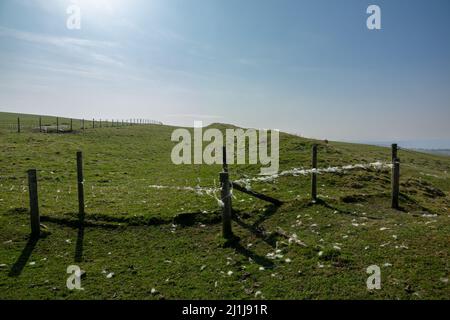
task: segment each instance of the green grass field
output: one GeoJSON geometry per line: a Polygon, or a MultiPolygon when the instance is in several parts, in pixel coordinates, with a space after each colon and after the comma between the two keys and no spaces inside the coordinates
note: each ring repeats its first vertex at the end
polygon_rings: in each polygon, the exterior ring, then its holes
{"type": "MultiPolygon", "coordinates": [[[[0,299],[449,299],[450,253],[450,157],[400,150],[401,168],[401,211],[390,210],[390,169],[358,169],[318,175],[320,202],[310,203],[310,176],[284,176],[269,182],[252,183],[253,190],[281,199],[285,204],[277,207],[235,191],[232,202],[236,215],[232,228],[240,240],[226,247],[221,239],[220,207],[213,196],[201,195],[189,191],[153,188],[152,185],[183,187],[217,187],[221,165],[173,165],[170,156],[174,143],[169,140],[175,127],[156,125],[93,128],[61,134],[47,134],[26,130],[19,134],[12,129],[18,116],[0,112],[0,218],[0,299]],[[37,242],[30,239],[28,187],[26,171],[31,168],[38,169],[40,213],[44,233],[37,242]],[[83,150],[84,160],[86,215],[82,224],[77,213],[76,153],[83,150]],[[87,271],[82,280],[83,291],[66,289],[67,267],[74,264],[87,271]],[[381,269],[381,290],[368,291],[366,267],[377,264],[381,269]],[[290,243],[285,234],[295,234],[306,246],[290,243]]],[[[390,161],[390,149],[365,145],[316,141],[280,133],[280,170],[310,166],[311,146],[319,142],[319,168],[390,161]]],[[[230,165],[230,175],[233,180],[258,176],[259,165],[230,165]]],[[[37,122],[37,116],[24,116],[33,128],[37,122]]]]}

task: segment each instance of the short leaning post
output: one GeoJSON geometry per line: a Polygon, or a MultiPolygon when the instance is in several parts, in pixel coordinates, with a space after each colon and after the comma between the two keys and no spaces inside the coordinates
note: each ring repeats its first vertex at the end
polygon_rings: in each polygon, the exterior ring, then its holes
{"type": "Polygon", "coordinates": [[[392,177],[391,181],[392,185],[392,208],[398,210],[399,208],[399,189],[400,183],[399,185],[400,173],[400,159],[396,158],[393,163],[392,170],[392,177]]]}
{"type": "Polygon", "coordinates": [[[316,173],[317,165],[317,146],[315,143],[312,148],[312,166],[311,185],[311,191],[312,201],[315,202],[317,201],[317,171],[316,173]]]}
{"type": "Polygon", "coordinates": [[[221,172],[220,175],[221,188],[222,212],[222,227],[223,237],[228,240],[232,238],[233,234],[231,224],[231,195],[230,191],[229,172],[221,172]]]}
{"type": "Polygon", "coordinates": [[[31,169],[27,171],[28,175],[29,194],[30,202],[30,211],[31,233],[31,238],[38,238],[40,235],[40,221],[38,201],[37,178],[36,169],[31,169]]]}
{"type": "Polygon", "coordinates": [[[83,167],[82,152],[78,150],[77,155],[77,170],[78,194],[79,212],[79,216],[84,215],[84,208],[85,210],[84,201],[84,186],[83,167]]]}

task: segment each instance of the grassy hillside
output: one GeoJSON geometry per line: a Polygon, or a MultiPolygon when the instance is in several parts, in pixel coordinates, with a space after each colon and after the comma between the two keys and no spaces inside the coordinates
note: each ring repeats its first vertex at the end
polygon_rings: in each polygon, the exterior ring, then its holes
{"type": "MultiPolygon", "coordinates": [[[[401,212],[390,209],[390,169],[370,168],[318,175],[320,202],[310,204],[310,179],[308,175],[286,176],[267,182],[253,182],[252,189],[285,201],[279,208],[235,191],[233,201],[236,217],[232,227],[241,240],[225,248],[221,239],[220,209],[214,195],[201,195],[191,191],[157,188],[153,186],[192,187],[217,187],[221,166],[191,165],[176,166],[169,160],[174,143],[169,140],[174,127],[159,125],[91,128],[64,134],[44,134],[28,131],[19,134],[7,126],[0,127],[0,298],[137,299],[208,299],[349,299],[414,299],[449,298],[450,244],[450,157],[399,150],[401,161],[401,212]],[[26,169],[38,168],[40,210],[45,230],[44,236],[36,242],[29,239],[28,193],[26,169]],[[77,149],[84,152],[86,212],[84,223],[78,221],[75,156],[77,149]],[[83,291],[69,291],[66,287],[66,267],[72,264],[78,264],[87,273],[82,282],[83,291]],[[382,268],[382,290],[370,291],[366,288],[366,267],[376,264],[382,268]],[[295,234],[307,247],[297,245],[282,234],[295,234]]],[[[390,161],[390,149],[372,146],[309,140],[282,133],[280,137],[280,171],[296,168],[309,168],[312,143],[319,143],[319,168],[390,161]]],[[[233,180],[258,176],[259,166],[230,165],[230,173],[233,180]]],[[[0,123],[14,122],[18,115],[0,113],[0,123]]],[[[37,117],[29,116],[29,122],[36,122],[37,117]]]]}

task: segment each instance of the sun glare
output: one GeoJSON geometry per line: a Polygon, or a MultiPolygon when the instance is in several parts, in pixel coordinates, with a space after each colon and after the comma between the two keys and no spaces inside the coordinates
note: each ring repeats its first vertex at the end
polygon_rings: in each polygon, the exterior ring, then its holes
{"type": "Polygon", "coordinates": [[[113,14],[117,12],[124,5],[125,1],[123,0],[77,0],[73,2],[80,7],[82,11],[100,13],[104,13],[113,14]]]}

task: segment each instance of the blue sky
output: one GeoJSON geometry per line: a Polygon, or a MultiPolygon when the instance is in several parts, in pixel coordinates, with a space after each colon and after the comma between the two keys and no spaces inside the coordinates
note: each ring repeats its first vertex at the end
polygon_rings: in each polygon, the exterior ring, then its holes
{"type": "Polygon", "coordinates": [[[415,1],[315,0],[187,0],[1,0],[0,5],[0,110],[90,118],[150,118],[171,124],[192,126],[194,120],[231,123],[247,127],[274,128],[311,137],[345,140],[375,141],[408,140],[450,140],[450,24],[447,19],[450,12],[450,2],[446,0],[415,1]],[[382,13],[382,30],[371,31],[366,28],[366,9],[371,4],[379,5],[382,13]],[[75,1],[81,8],[81,30],[66,29],[66,8],[75,1]]]}

